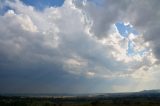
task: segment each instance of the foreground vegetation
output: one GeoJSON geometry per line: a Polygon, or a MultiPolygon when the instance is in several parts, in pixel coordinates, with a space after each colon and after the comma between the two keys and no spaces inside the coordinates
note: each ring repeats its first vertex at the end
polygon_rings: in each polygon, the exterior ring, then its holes
{"type": "Polygon", "coordinates": [[[160,97],[143,97],[139,96],[135,97],[134,96],[124,97],[79,97],[63,98],[45,97],[14,97],[0,96],[0,106],[160,106],[160,97]]]}

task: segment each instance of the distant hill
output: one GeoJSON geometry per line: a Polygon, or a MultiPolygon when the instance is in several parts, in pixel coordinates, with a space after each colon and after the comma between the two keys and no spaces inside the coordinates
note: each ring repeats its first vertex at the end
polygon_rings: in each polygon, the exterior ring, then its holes
{"type": "Polygon", "coordinates": [[[103,93],[98,95],[97,93],[97,95],[93,95],[93,96],[98,97],[160,97],[160,89],[155,89],[157,90],[145,90],[137,92],[128,92],[114,93],[104,93],[103,95],[103,93]]]}
{"type": "Polygon", "coordinates": [[[153,90],[144,90],[139,93],[160,93],[160,89],[157,89],[153,90]]]}

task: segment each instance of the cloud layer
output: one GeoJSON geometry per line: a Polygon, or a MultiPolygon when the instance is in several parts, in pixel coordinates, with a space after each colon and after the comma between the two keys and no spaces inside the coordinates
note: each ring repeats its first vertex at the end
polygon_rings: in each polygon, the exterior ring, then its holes
{"type": "MultiPolygon", "coordinates": [[[[72,88],[74,92],[89,92],[89,89],[93,87],[93,83],[100,81],[104,82],[96,89],[93,89],[93,92],[133,91],[150,88],[153,82],[155,82],[160,79],[155,75],[158,73],[160,52],[159,39],[159,27],[160,29],[159,20],[160,16],[159,7],[160,2],[157,0],[152,1],[146,0],[142,1],[134,0],[121,0],[117,1],[109,0],[102,0],[98,2],[90,0],[66,0],[61,7],[48,7],[41,11],[36,10],[34,6],[27,5],[21,1],[16,0],[14,1],[6,1],[0,3],[0,8],[9,7],[5,13],[0,16],[0,80],[1,78],[0,84],[4,86],[0,88],[1,91],[10,92],[18,92],[8,88],[11,80],[13,81],[12,84],[16,85],[14,89],[21,89],[21,92],[35,92],[33,89],[45,84],[38,92],[44,92],[49,89],[49,92],[73,92],[68,90],[72,88]],[[138,34],[136,37],[134,34],[129,34],[127,38],[121,36],[115,24],[120,21],[132,25],[137,30],[138,34]],[[136,54],[131,56],[127,55],[128,43],[130,40],[136,45],[132,48],[137,52],[144,50],[147,50],[142,54],[136,54]],[[33,85],[32,89],[29,87],[25,89],[23,82],[33,85]],[[67,90],[63,89],[68,83],[70,86],[67,90]],[[79,86],[73,80],[78,78],[79,86]],[[142,84],[136,88],[131,89],[133,85],[139,85],[142,84]],[[106,89],[106,82],[109,87],[106,89]],[[124,84],[128,89],[123,88],[124,84]],[[17,82],[17,80],[22,80],[22,82],[17,82]],[[139,78],[142,82],[138,83],[139,78]],[[30,79],[28,81],[24,78],[30,79]],[[5,91],[6,87],[9,89],[5,91]],[[122,80],[123,84],[119,81],[122,80]],[[101,89],[102,86],[105,89],[101,89]],[[35,83],[38,84],[34,86],[35,83]]],[[[156,83],[152,88],[159,88],[156,83]]]]}

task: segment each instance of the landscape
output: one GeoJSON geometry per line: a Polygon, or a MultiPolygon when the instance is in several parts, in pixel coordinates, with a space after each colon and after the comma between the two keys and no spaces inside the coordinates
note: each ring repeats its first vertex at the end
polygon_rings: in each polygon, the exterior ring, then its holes
{"type": "Polygon", "coordinates": [[[0,0],[0,106],[160,106],[160,0],[0,0]]]}
{"type": "Polygon", "coordinates": [[[145,90],[140,92],[116,93],[97,94],[83,94],[79,95],[73,94],[75,95],[67,94],[21,94],[21,97],[20,94],[6,94],[0,96],[0,106],[160,106],[160,90],[145,90]]]}

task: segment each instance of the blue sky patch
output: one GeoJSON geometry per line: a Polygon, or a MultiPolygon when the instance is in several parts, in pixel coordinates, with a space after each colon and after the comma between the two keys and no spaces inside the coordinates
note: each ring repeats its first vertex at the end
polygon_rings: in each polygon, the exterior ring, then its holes
{"type": "MultiPolygon", "coordinates": [[[[13,9],[8,6],[3,5],[5,6],[0,7],[0,15],[4,15],[7,11],[13,9]]],[[[0,3],[1,3],[1,2],[0,1],[0,3]]]]}
{"type": "Polygon", "coordinates": [[[135,55],[134,46],[133,42],[132,41],[128,41],[128,45],[127,54],[129,56],[131,56],[135,55]]]}
{"type": "Polygon", "coordinates": [[[63,5],[64,4],[64,0],[21,0],[24,4],[33,6],[36,10],[40,10],[41,11],[45,9],[47,7],[59,7],[63,5]]]}
{"type": "Polygon", "coordinates": [[[12,8],[8,6],[5,2],[5,0],[0,0],[0,15],[4,15],[7,11],[12,9],[13,10],[12,8]]]}
{"type": "Polygon", "coordinates": [[[115,24],[118,30],[121,35],[121,36],[125,37],[129,37],[127,36],[132,33],[135,35],[138,35],[138,33],[133,27],[132,28],[130,24],[126,25],[122,22],[118,22],[115,24]]]}
{"type": "Polygon", "coordinates": [[[128,38],[129,34],[131,34],[131,32],[134,36],[138,36],[138,32],[132,27],[131,26],[130,24],[126,25],[125,26],[124,22],[117,22],[115,25],[117,29],[121,36],[123,36],[123,37],[128,39],[128,47],[127,51],[127,55],[129,56],[133,56],[139,54],[137,55],[143,56],[143,54],[147,51],[145,49],[140,51],[135,51],[134,48],[136,45],[136,43],[135,45],[133,41],[129,39],[128,38]]]}
{"type": "Polygon", "coordinates": [[[139,51],[135,51],[134,48],[135,44],[134,46],[133,41],[128,41],[128,44],[127,55],[130,56],[138,55],[143,56],[145,52],[146,53],[147,51],[149,50],[145,49],[139,51]]]}

